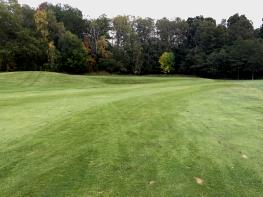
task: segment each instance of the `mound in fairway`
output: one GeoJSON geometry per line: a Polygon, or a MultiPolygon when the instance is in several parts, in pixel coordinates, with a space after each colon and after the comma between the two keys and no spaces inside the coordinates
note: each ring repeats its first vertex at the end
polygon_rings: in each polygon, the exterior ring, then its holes
{"type": "Polygon", "coordinates": [[[176,77],[125,77],[73,76],[53,73],[37,72],[23,72],[19,73],[0,73],[0,196],[142,196],[262,196],[263,189],[263,81],[220,81],[196,78],[176,77]]]}

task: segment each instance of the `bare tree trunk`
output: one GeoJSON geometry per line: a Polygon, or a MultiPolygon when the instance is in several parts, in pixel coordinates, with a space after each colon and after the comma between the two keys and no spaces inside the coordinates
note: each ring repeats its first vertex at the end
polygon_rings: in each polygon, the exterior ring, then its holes
{"type": "Polygon", "coordinates": [[[238,66],[238,81],[240,78],[240,70],[238,66]]]}

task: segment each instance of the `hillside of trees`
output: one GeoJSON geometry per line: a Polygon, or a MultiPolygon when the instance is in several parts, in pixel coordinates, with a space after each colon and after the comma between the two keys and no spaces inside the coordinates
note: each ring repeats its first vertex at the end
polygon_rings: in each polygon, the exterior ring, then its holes
{"type": "Polygon", "coordinates": [[[145,18],[129,16],[117,16],[113,18],[109,18],[105,15],[92,19],[85,18],[80,10],[67,5],[42,3],[36,10],[27,5],[20,5],[16,0],[0,1],[0,71],[36,71],[40,70],[79,74],[94,72],[104,72],[122,74],[134,74],[139,75],[164,73],[194,75],[215,78],[249,79],[263,78],[263,26],[255,30],[252,23],[245,15],[235,14],[228,19],[223,21],[219,24],[212,18],[206,18],[202,16],[186,19],[176,18],[172,20],[165,18],[157,20],[150,18],[145,18]],[[164,62],[160,57],[170,56],[173,60],[169,65],[169,70],[162,69],[160,62],[164,62]]]}

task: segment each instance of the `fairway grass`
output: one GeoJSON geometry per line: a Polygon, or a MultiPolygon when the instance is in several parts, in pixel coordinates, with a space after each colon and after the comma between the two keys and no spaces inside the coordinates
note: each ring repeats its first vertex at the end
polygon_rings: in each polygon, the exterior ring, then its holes
{"type": "Polygon", "coordinates": [[[229,81],[182,77],[139,77],[117,76],[76,76],[44,72],[0,73],[0,196],[7,197],[26,196],[50,196],[54,197],[67,196],[158,196],[241,196],[258,197],[263,196],[263,81],[229,81]]]}

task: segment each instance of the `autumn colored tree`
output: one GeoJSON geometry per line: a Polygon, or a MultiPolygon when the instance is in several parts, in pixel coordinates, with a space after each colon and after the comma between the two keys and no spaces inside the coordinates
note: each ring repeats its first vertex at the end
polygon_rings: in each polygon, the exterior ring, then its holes
{"type": "Polygon", "coordinates": [[[163,73],[167,74],[173,71],[173,67],[175,63],[175,58],[173,53],[171,52],[164,52],[160,57],[159,61],[160,65],[160,67],[163,73]]]}

